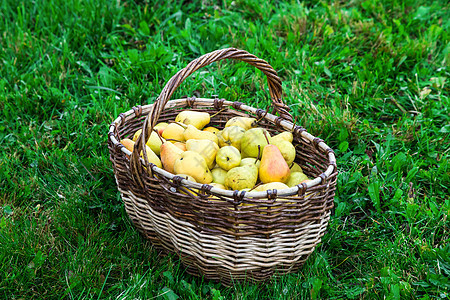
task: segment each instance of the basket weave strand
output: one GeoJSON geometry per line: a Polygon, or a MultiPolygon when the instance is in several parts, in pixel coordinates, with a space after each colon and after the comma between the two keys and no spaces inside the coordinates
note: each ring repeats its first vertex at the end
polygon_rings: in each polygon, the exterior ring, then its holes
{"type": "Polygon", "coordinates": [[[157,247],[179,255],[189,273],[220,281],[227,285],[237,280],[259,281],[298,270],[320,241],[326,229],[333,204],[337,171],[334,153],[323,141],[311,135],[303,128],[292,123],[292,118],[287,107],[281,100],[281,82],[272,67],[266,62],[244,51],[235,49],[224,49],[199,57],[172,77],[163,89],[155,104],[137,107],[120,115],[110,126],[108,144],[117,184],[127,213],[137,229],[157,247]],[[223,190],[181,179],[157,167],[134,153],[146,150],[142,146],[150,132],[157,122],[166,122],[174,119],[179,112],[186,109],[216,114],[209,125],[221,129],[230,118],[236,116],[248,116],[261,119],[259,126],[268,130],[271,135],[288,130],[293,132],[296,154],[296,161],[313,180],[285,190],[272,190],[265,192],[244,192],[223,190]],[[194,98],[169,100],[176,88],[193,72],[206,65],[225,58],[232,58],[245,61],[262,70],[268,79],[270,93],[275,109],[279,116],[240,103],[217,99],[194,98]],[[144,130],[132,153],[118,142],[123,138],[133,135],[139,128],[144,130]]]}

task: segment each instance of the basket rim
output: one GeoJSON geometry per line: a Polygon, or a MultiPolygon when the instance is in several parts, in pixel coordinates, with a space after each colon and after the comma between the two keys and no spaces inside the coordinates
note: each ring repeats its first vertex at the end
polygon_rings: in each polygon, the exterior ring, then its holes
{"type": "MultiPolygon", "coordinates": [[[[281,197],[298,195],[301,191],[318,185],[336,171],[336,159],[333,151],[323,140],[315,141],[316,137],[304,130],[300,132],[301,137],[305,138],[319,147],[328,154],[328,167],[321,175],[308,182],[286,189],[276,190],[276,198],[281,197]]],[[[130,119],[149,111],[155,103],[141,106],[137,109],[134,107],[124,113],[120,113],[118,117],[109,125],[108,137],[115,147],[122,145],[120,148],[123,153],[129,156],[133,153],[125,148],[115,137],[116,128],[121,125],[125,120],[130,119]]],[[[278,120],[279,117],[267,112],[264,116],[265,119],[278,124],[286,130],[291,131],[295,124],[284,119],[278,120]]],[[[208,192],[228,197],[236,197],[236,190],[225,190],[211,186],[208,192]]],[[[149,164],[152,171],[153,172],[170,180],[177,176],[153,164],[149,164]]],[[[244,191],[238,191],[240,195],[249,198],[267,198],[269,191],[257,192],[252,191],[248,192],[244,191]]],[[[163,109],[177,107],[179,103],[184,103],[188,104],[189,98],[169,100],[163,109]]],[[[194,182],[184,179],[179,182],[184,186],[201,190],[204,185],[209,185],[194,182]]],[[[214,104],[217,99],[205,98],[195,98],[195,104],[214,104]]],[[[259,109],[240,103],[239,109],[256,114],[259,109]]],[[[233,101],[224,100],[222,106],[227,106],[234,109],[233,101]]],[[[141,156],[140,160],[143,165],[146,165],[144,160],[141,156]]]]}

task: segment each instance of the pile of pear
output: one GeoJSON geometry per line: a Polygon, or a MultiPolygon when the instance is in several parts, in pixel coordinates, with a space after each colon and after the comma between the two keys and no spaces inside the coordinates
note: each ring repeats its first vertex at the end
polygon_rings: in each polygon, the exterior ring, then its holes
{"type": "MultiPolygon", "coordinates": [[[[146,143],[146,151],[148,161],[169,172],[191,181],[203,184],[209,184],[216,188],[242,191],[265,191],[269,189],[286,189],[311,180],[303,172],[301,167],[294,160],[296,155],[292,132],[284,131],[272,137],[266,129],[259,127],[256,119],[249,117],[234,117],[228,120],[222,130],[208,125],[212,119],[208,112],[189,111],[181,111],[172,123],[161,122],[156,125],[146,143]]],[[[135,142],[141,133],[139,129],[131,139],[124,139],[120,141],[129,151],[133,151],[135,142]]]]}

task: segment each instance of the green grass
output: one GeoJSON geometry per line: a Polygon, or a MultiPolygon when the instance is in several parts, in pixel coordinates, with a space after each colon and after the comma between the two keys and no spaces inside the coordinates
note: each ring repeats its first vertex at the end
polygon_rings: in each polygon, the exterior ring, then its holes
{"type": "MultiPolygon", "coordinates": [[[[450,55],[450,8],[445,1],[343,1],[339,2],[293,1],[188,1],[165,4],[161,1],[42,1],[3,0],[0,6],[0,298],[5,299],[177,299],[351,299],[440,299],[450,297],[450,170],[449,166],[450,132],[449,69],[450,55]],[[188,275],[175,256],[161,257],[134,229],[125,212],[116,188],[106,143],[108,124],[119,114],[138,104],[153,103],[167,80],[195,57],[226,46],[244,49],[270,62],[282,78],[286,102],[301,125],[336,149],[339,172],[334,214],[322,242],[300,272],[284,276],[265,285],[242,284],[227,288],[219,284],[188,275]]],[[[209,97],[214,95],[264,108],[269,104],[266,82],[262,73],[243,63],[221,62],[198,72],[177,90],[173,98],[195,94],[209,97]]]]}

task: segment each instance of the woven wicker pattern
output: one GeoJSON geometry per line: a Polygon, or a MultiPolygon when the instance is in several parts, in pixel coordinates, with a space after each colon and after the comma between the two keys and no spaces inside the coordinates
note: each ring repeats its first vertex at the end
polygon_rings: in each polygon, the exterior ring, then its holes
{"type": "Polygon", "coordinates": [[[304,128],[294,125],[287,107],[281,101],[281,84],[274,70],[265,62],[241,50],[227,49],[217,51],[193,61],[170,80],[154,105],[139,106],[121,114],[110,126],[108,144],[117,184],[128,214],[136,228],[158,248],[179,254],[189,273],[220,281],[227,285],[237,280],[259,281],[297,270],[313,250],[325,232],[333,205],[337,172],[334,153],[323,141],[309,134],[304,128]],[[259,124],[273,134],[288,130],[292,131],[297,152],[295,161],[303,168],[305,174],[316,179],[286,190],[270,190],[266,192],[244,192],[223,190],[184,180],[154,166],[135,154],[146,150],[142,146],[154,125],[159,122],[173,120],[180,111],[185,109],[217,113],[209,125],[222,129],[229,118],[236,116],[250,116],[261,120],[259,124]],[[222,99],[199,99],[191,98],[168,101],[174,90],[190,74],[202,66],[223,58],[236,58],[250,63],[263,71],[267,76],[271,95],[278,117],[265,111],[222,99]],[[142,128],[143,132],[132,154],[118,142],[142,128]]]}

